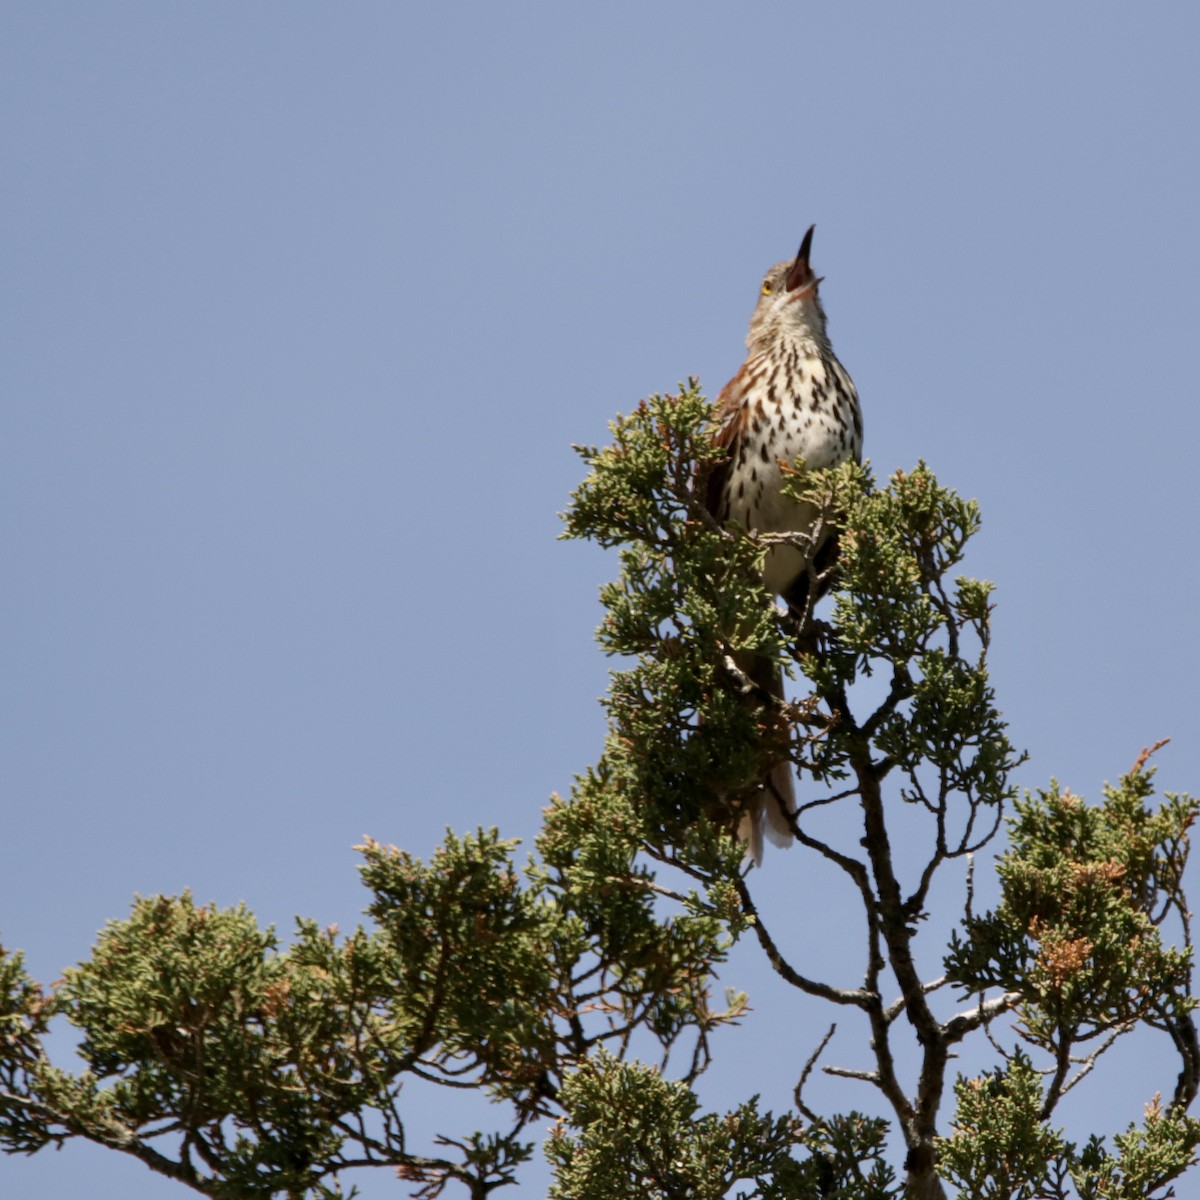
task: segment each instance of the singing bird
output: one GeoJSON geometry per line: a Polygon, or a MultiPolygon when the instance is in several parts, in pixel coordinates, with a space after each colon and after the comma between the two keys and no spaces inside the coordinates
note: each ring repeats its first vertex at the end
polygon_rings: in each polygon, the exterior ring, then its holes
{"type": "MultiPolygon", "coordinates": [[[[808,228],[795,259],[777,264],[766,273],[750,323],[745,362],[717,396],[714,443],[727,451],[708,475],[705,505],[719,523],[733,522],[751,533],[813,533],[817,510],[783,496],[783,466],[801,461],[809,469],[824,469],[850,460],[861,461],[863,428],[858,396],[852,380],[835,355],[826,332],[826,317],[817,292],[823,277],[814,276],[809,260],[814,227],[808,228]]],[[[790,760],[784,758],[770,767],[756,792],[744,804],[737,832],[755,863],[761,865],[764,833],[774,844],[787,845],[793,840],[789,817],[795,810],[794,774],[790,760]]],[[[764,586],[803,612],[815,580],[836,553],[836,538],[826,533],[815,546],[774,545],[766,553],[763,569],[764,586]]],[[[767,695],[783,699],[782,673],[768,660],[753,657],[737,664],[767,695]]]]}

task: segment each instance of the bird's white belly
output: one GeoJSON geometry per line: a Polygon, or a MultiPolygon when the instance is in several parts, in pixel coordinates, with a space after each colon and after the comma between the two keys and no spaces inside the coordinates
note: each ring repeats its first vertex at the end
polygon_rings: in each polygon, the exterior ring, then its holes
{"type": "MultiPolygon", "coordinates": [[[[818,511],[813,505],[798,503],[782,495],[783,475],[778,462],[803,460],[805,467],[823,469],[845,461],[847,454],[841,430],[821,414],[811,414],[807,419],[812,423],[794,431],[776,431],[768,445],[767,460],[762,455],[763,438],[752,434],[744,438],[743,445],[746,462],[753,464],[748,485],[730,498],[729,516],[752,533],[811,533],[818,511]]],[[[764,583],[772,593],[781,594],[792,584],[806,566],[816,547],[810,547],[807,554],[798,547],[780,545],[768,549],[764,565],[764,583]]]]}

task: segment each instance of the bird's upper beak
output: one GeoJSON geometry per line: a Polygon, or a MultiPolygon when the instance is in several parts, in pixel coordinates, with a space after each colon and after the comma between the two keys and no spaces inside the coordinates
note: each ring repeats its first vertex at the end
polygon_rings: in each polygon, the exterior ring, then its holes
{"type": "MultiPolygon", "coordinates": [[[[800,294],[813,291],[822,279],[814,276],[809,263],[809,256],[815,225],[809,227],[802,241],[796,258],[785,279],[786,292],[793,293],[799,289],[800,294]]],[[[799,294],[791,298],[800,299],[799,294]]]]}

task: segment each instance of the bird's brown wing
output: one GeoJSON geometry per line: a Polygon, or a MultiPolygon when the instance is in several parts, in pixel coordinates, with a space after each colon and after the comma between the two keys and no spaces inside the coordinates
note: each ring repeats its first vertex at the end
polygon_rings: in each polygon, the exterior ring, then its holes
{"type": "Polygon", "coordinates": [[[722,506],[722,499],[731,466],[733,447],[739,431],[738,417],[742,398],[740,385],[741,371],[727,383],[718,396],[715,406],[717,425],[712,437],[713,445],[725,451],[725,455],[711,464],[706,475],[700,481],[700,493],[709,512],[719,519],[722,506]]]}

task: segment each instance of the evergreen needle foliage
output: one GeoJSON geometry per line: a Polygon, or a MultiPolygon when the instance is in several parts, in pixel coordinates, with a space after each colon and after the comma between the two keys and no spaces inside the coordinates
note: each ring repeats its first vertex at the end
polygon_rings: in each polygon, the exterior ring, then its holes
{"type": "Polygon", "coordinates": [[[605,702],[611,730],[599,761],[552,803],[528,863],[493,829],[448,838],[429,863],[370,840],[361,848],[370,924],[344,935],[302,919],[286,946],[246,910],[197,905],[189,895],[137,899],[129,918],[106,926],[89,958],[48,989],[30,980],[20,954],[0,951],[0,1146],[16,1154],[88,1138],[212,1198],[340,1196],[348,1170],[388,1166],[412,1195],[486,1194],[514,1182],[548,1124],[554,1200],[870,1200],[957,1195],[974,1200],[1163,1200],[1196,1159],[1200,1124],[1187,1114],[1200,1082],[1184,872],[1196,800],[1155,794],[1147,750],[1096,805],[1057,785],[1017,799],[1009,775],[1018,763],[988,677],[992,587],[955,573],[980,522],[977,506],[940,485],[924,463],[877,486],[868,469],[792,470],[789,485],[841,539],[836,584],[827,614],[780,613],[758,578],[771,538],[717,525],[696,499],[698,480],[713,460],[709,406],[693,383],[614,422],[609,447],[581,449],[589,472],[566,515],[566,534],[618,550],[620,576],[604,589],[600,646],[619,661],[605,702]],[[834,1034],[793,1022],[801,1065],[790,1110],[777,1116],[746,1096],[706,1112],[696,1091],[719,1032],[747,1012],[743,993],[713,1001],[715,979],[739,939],[756,944],[802,1006],[849,1010],[867,1031],[852,1058],[868,1068],[821,1067],[859,1090],[865,1111],[815,1112],[804,1093],[834,1034]],[[786,756],[801,777],[792,854],[771,856],[764,872],[802,872],[818,861],[840,881],[838,947],[859,941],[853,982],[837,978],[834,954],[805,961],[789,949],[788,916],[769,913],[732,832],[764,769],[786,756]],[[1080,1146],[1054,1124],[1059,1104],[1118,1039],[1136,1034],[1175,1054],[1178,1074],[1125,1132],[1096,1131],[1080,1146]],[[431,1087],[481,1095],[488,1128],[450,1130],[417,1148],[405,1123],[431,1087]],[[993,910],[975,913],[973,859],[996,837],[1011,806],[993,910]],[[787,702],[760,695],[736,664],[750,654],[778,662],[793,681],[787,702]],[[935,880],[956,883],[963,903],[947,946],[935,940],[935,880]],[[63,1020],[79,1031],[78,1071],[52,1064],[45,1040],[63,1020]],[[951,1079],[950,1062],[968,1039],[993,1068],[951,1079]]]}

